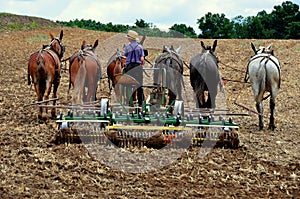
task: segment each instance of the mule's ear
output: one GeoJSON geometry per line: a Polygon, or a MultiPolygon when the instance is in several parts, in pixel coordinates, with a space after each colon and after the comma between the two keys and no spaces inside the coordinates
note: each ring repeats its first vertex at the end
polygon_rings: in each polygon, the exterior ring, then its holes
{"type": "Polygon", "coordinates": [[[82,41],[81,50],[83,50],[85,45],[86,45],[86,41],[84,40],[82,41]]]}
{"type": "Polygon", "coordinates": [[[49,34],[51,39],[54,39],[54,37],[52,33],[49,34]]]}
{"type": "Polygon", "coordinates": [[[63,30],[61,30],[59,40],[60,38],[60,42],[62,40],[63,36],[63,30]]]}
{"type": "Polygon", "coordinates": [[[205,48],[205,46],[203,41],[201,41],[201,45],[204,50],[205,48]]]}
{"type": "Polygon", "coordinates": [[[165,45],[163,45],[163,52],[167,52],[168,51],[168,47],[165,45]]]}
{"type": "Polygon", "coordinates": [[[213,44],[212,52],[216,52],[215,51],[217,44],[217,40],[215,40],[213,44]]]}
{"type": "Polygon", "coordinates": [[[170,50],[175,51],[173,44],[172,46],[171,44],[170,50]]]}
{"type": "Polygon", "coordinates": [[[98,45],[98,39],[94,42],[93,49],[95,49],[98,45]]]}
{"type": "Polygon", "coordinates": [[[182,48],[182,46],[180,46],[176,49],[176,53],[179,54],[182,48]]]}
{"type": "Polygon", "coordinates": [[[257,54],[257,52],[255,46],[253,42],[251,42],[251,47],[255,54],[257,54]]]}

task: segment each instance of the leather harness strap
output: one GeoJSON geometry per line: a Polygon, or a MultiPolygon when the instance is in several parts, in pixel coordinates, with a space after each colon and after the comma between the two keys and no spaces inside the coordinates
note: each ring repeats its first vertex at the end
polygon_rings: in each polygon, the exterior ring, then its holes
{"type": "MultiPolygon", "coordinates": [[[[53,59],[55,63],[55,79],[58,83],[60,79],[60,73],[59,62],[58,64],[56,57],[55,59],[55,55],[58,56],[55,51],[52,50],[52,48],[50,49],[44,49],[44,51],[48,53],[53,59]]],[[[59,59],[58,61],[60,61],[59,59]]]]}
{"type": "Polygon", "coordinates": [[[274,63],[278,71],[279,75],[279,81],[278,86],[280,89],[281,79],[281,72],[280,67],[271,57],[273,56],[270,54],[260,54],[262,55],[252,57],[249,61],[247,67],[246,73],[245,75],[244,82],[247,82],[249,78],[248,74],[249,72],[248,73],[249,66],[251,62],[252,61],[253,61],[259,58],[264,58],[259,62],[262,63],[267,57],[266,63],[265,61],[265,66],[266,64],[269,60],[271,60],[273,64],[274,63]]]}

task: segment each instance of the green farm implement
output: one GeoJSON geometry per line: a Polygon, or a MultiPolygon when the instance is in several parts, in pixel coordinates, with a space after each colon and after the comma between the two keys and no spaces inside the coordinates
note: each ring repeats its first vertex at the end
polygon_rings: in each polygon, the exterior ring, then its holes
{"type": "Polygon", "coordinates": [[[112,143],[120,147],[142,147],[144,146],[156,148],[160,148],[169,145],[177,147],[190,145],[199,146],[234,148],[239,147],[239,139],[238,134],[239,126],[232,121],[232,119],[226,120],[222,114],[218,114],[217,111],[211,112],[199,109],[183,113],[183,101],[176,101],[174,105],[160,112],[156,110],[151,112],[151,104],[144,104],[143,107],[128,107],[109,104],[109,100],[105,98],[101,100],[101,105],[98,109],[93,109],[85,107],[76,107],[69,109],[67,114],[61,114],[57,117],[57,121],[59,131],[56,138],[57,142],[62,143],[78,143],[76,142],[107,144],[112,143]]]}

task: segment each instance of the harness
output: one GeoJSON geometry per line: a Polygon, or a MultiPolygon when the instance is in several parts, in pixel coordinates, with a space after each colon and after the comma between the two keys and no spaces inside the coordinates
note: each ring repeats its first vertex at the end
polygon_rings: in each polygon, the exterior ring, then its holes
{"type": "Polygon", "coordinates": [[[263,61],[265,61],[264,66],[265,68],[268,61],[270,61],[274,64],[275,64],[276,67],[278,71],[279,75],[279,79],[278,88],[280,88],[281,80],[281,72],[280,67],[276,62],[276,61],[271,58],[273,55],[269,53],[265,53],[267,54],[263,54],[256,56],[252,57],[249,61],[247,65],[247,68],[244,80],[245,84],[248,81],[249,77],[249,66],[251,62],[259,58],[264,58],[260,61],[260,65],[263,61]],[[266,61],[264,60],[267,59],[266,61]]]}
{"type": "MultiPolygon", "coordinates": [[[[46,47],[46,48],[39,50],[38,53],[42,58],[43,62],[43,64],[45,64],[44,59],[43,53],[41,52],[46,52],[51,56],[54,61],[55,67],[55,77],[54,77],[56,82],[59,83],[60,81],[60,77],[61,77],[60,73],[61,71],[59,67],[59,63],[58,63],[54,53],[57,53],[50,48],[50,47],[46,47]]],[[[39,64],[40,64],[40,62],[38,58],[38,55],[36,58],[36,63],[39,64]]]]}
{"type": "Polygon", "coordinates": [[[180,58],[178,54],[172,51],[167,51],[160,56],[160,60],[159,61],[155,63],[155,65],[160,63],[164,61],[167,61],[168,59],[170,60],[170,64],[172,64],[172,60],[176,61],[179,64],[177,65],[183,66],[183,62],[180,58]],[[172,55],[174,54],[175,56],[172,55]]]}
{"type": "Polygon", "coordinates": [[[61,43],[59,39],[55,38],[54,38],[49,45],[50,50],[54,51],[58,56],[60,60],[62,58],[65,51],[65,46],[61,45],[61,43]],[[52,44],[53,40],[59,41],[58,42],[60,45],[62,49],[61,48],[61,52],[62,50],[61,55],[54,49],[52,44]]]}
{"type": "MultiPolygon", "coordinates": [[[[179,55],[174,51],[172,50],[173,51],[169,50],[163,51],[163,54],[159,55],[161,56],[157,58],[158,61],[154,63],[154,68],[155,66],[155,65],[159,64],[164,61],[165,61],[165,62],[168,66],[173,65],[172,61],[174,60],[178,65],[183,67],[183,62],[179,55]]],[[[181,75],[180,80],[180,81],[184,88],[185,90],[185,86],[183,78],[181,75]]],[[[174,69],[177,70],[179,72],[180,68],[176,68],[178,69],[174,69]]],[[[161,75],[160,72],[159,75],[161,75]]]]}
{"type": "MultiPolygon", "coordinates": [[[[101,65],[99,61],[97,56],[96,56],[92,53],[91,53],[86,50],[90,50],[90,48],[84,48],[83,50],[79,50],[77,56],[78,59],[83,58],[81,59],[85,59],[84,55],[85,56],[87,56],[92,58],[96,61],[97,67],[100,72],[101,68],[101,65]]],[[[75,59],[71,60],[70,61],[70,66],[71,66],[75,59]]],[[[100,74],[98,72],[98,78],[100,78],[100,74]]]]}

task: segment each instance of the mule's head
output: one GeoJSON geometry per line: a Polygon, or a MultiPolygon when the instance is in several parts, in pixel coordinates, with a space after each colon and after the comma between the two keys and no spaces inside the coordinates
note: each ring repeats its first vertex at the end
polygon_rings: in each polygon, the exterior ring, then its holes
{"type": "Polygon", "coordinates": [[[162,53],[170,52],[171,51],[169,47],[165,45],[163,47],[162,53]]]}
{"type": "Polygon", "coordinates": [[[120,62],[121,64],[122,69],[124,67],[125,67],[126,62],[126,58],[123,54],[123,52],[118,49],[117,48],[115,59],[116,62],[120,62]]]}
{"type": "Polygon", "coordinates": [[[203,41],[201,41],[201,44],[202,50],[201,54],[208,53],[210,53],[216,60],[217,63],[218,61],[218,59],[216,55],[215,56],[215,52],[217,45],[217,40],[215,40],[212,47],[209,45],[205,46],[203,41]]]}
{"type": "Polygon", "coordinates": [[[175,50],[172,44],[171,47],[169,47],[165,45],[163,47],[162,53],[170,52],[168,53],[174,52],[178,54],[180,53],[182,47],[180,46],[175,50]]]}
{"type": "Polygon", "coordinates": [[[96,47],[97,49],[98,44],[98,40],[95,41],[93,45],[89,44],[87,44],[85,40],[82,41],[81,50],[85,51],[89,50],[95,52],[96,47]]]}
{"type": "Polygon", "coordinates": [[[271,44],[267,47],[260,46],[258,49],[256,48],[253,42],[251,42],[251,47],[254,52],[255,56],[257,54],[265,53],[270,54],[274,56],[274,50],[271,50],[271,48],[273,44],[271,44]]]}
{"type": "Polygon", "coordinates": [[[201,41],[201,46],[203,49],[203,51],[209,51],[210,53],[214,53],[216,49],[217,44],[217,40],[215,40],[213,44],[213,47],[212,47],[209,45],[205,46],[203,41],[201,41]]]}
{"type": "Polygon", "coordinates": [[[50,46],[50,49],[54,51],[55,53],[56,51],[56,53],[60,59],[63,57],[65,51],[65,47],[66,46],[62,45],[63,31],[64,30],[61,30],[60,35],[60,37],[59,38],[55,38],[53,35],[53,34],[50,33],[51,42],[49,46],[50,46]]]}

